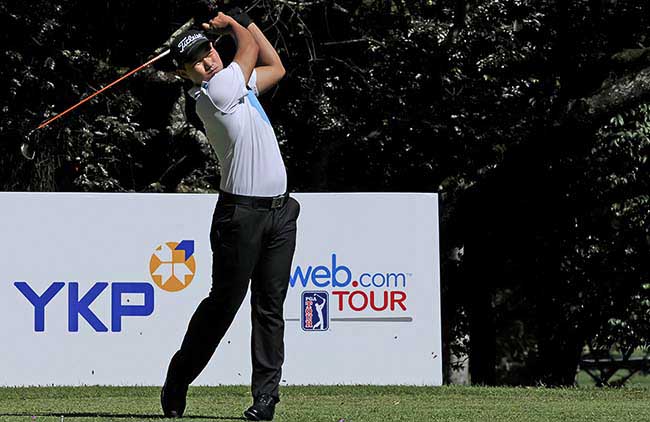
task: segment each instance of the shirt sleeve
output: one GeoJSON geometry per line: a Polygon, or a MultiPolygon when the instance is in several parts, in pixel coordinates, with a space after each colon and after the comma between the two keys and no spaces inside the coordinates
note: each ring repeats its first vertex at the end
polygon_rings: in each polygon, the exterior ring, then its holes
{"type": "Polygon", "coordinates": [[[253,91],[253,92],[255,96],[259,96],[259,93],[257,85],[257,74],[255,69],[254,68],[249,79],[248,84],[248,88],[253,91]]]}
{"type": "Polygon", "coordinates": [[[247,95],[247,89],[242,70],[234,60],[230,65],[220,71],[215,75],[206,83],[204,83],[203,89],[217,109],[223,113],[230,113],[239,103],[241,98],[247,95]]]}

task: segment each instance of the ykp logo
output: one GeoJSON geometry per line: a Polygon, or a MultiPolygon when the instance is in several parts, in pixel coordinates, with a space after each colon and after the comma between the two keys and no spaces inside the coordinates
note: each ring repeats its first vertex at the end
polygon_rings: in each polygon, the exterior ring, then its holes
{"type": "MultiPolygon", "coordinates": [[[[45,331],[45,307],[67,286],[68,332],[79,332],[79,319],[80,315],[96,332],[108,332],[109,328],[90,307],[105,291],[110,290],[110,324],[112,332],[120,332],[122,328],[122,318],[126,316],[138,316],[145,317],[153,314],[155,298],[153,286],[147,282],[96,282],[81,296],[79,282],[53,282],[40,295],[25,281],[17,281],[13,284],[31,304],[34,309],[34,331],[39,332],[45,331]],[[131,304],[129,299],[123,304],[123,295],[141,295],[142,299],[141,304],[131,304]]],[[[161,289],[172,292],[182,290],[190,284],[196,272],[196,263],[193,256],[194,240],[184,240],[180,242],[168,242],[157,247],[149,262],[149,268],[153,280],[161,289]]]]}
{"type": "MultiPolygon", "coordinates": [[[[122,316],[146,316],[151,315],[154,309],[154,292],[151,284],[139,282],[116,282],[111,284],[111,331],[120,333],[122,326],[122,316]],[[127,293],[132,294],[142,294],[145,302],[141,305],[126,305],[122,303],[122,295],[127,293]]],[[[104,290],[108,287],[109,283],[105,282],[96,283],[79,299],[79,283],[71,281],[68,285],[68,331],[73,332],[79,331],[79,316],[83,317],[96,332],[107,332],[108,328],[89,307],[104,290]]],[[[65,282],[54,282],[40,296],[24,281],[14,282],[16,287],[34,307],[34,316],[35,332],[41,332],[45,330],[45,306],[66,286],[65,282]]]]}
{"type": "Polygon", "coordinates": [[[193,256],[194,252],[194,240],[182,240],[180,243],[176,242],[168,242],[157,247],[154,253],[151,257],[149,266],[152,279],[157,286],[164,290],[171,292],[179,291],[188,287],[193,279],[196,272],[196,263],[193,256]]]}

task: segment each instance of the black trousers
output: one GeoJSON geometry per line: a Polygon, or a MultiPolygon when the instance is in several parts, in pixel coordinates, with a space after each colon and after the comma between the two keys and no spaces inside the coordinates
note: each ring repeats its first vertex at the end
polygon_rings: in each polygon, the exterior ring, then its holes
{"type": "Polygon", "coordinates": [[[251,281],[252,335],[251,340],[252,370],[252,393],[254,397],[266,392],[279,400],[279,386],[284,355],[284,330],[283,307],[289,283],[291,265],[295,248],[296,223],[300,210],[299,202],[290,197],[282,207],[272,209],[226,202],[221,195],[214,212],[210,236],[213,255],[212,286],[210,293],[199,305],[191,319],[180,349],[173,357],[168,368],[166,384],[171,386],[186,387],[197,377],[207,364],[233,320],[248,290],[249,280],[251,281]]]}

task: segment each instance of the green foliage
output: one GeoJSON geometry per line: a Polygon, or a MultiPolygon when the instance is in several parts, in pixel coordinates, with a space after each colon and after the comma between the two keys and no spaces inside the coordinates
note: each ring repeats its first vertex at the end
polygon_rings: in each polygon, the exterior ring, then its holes
{"type": "Polygon", "coordinates": [[[647,287],[647,276],[650,272],[650,263],[647,258],[650,254],[650,182],[647,159],[650,148],[650,106],[645,103],[624,113],[615,116],[597,132],[599,140],[586,158],[591,165],[585,174],[583,189],[589,189],[596,193],[592,212],[576,223],[584,228],[575,249],[575,255],[566,260],[574,265],[566,268],[567,273],[584,279],[589,278],[588,295],[608,293],[608,297],[592,297],[601,305],[592,311],[599,313],[601,326],[591,342],[592,347],[608,349],[615,346],[626,352],[639,346],[650,347],[650,291],[647,287]]]}

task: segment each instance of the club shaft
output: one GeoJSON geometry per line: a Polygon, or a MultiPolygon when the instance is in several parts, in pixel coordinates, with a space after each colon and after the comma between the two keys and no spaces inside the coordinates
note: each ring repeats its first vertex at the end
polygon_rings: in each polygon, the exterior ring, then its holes
{"type": "Polygon", "coordinates": [[[64,111],[45,121],[38,126],[37,129],[40,129],[44,127],[90,100],[113,86],[137,72],[149,66],[158,60],[164,57],[170,53],[170,50],[165,50],[160,54],[138,67],[130,71],[116,80],[85,98],[76,104],[70,107],[64,111]]]}

